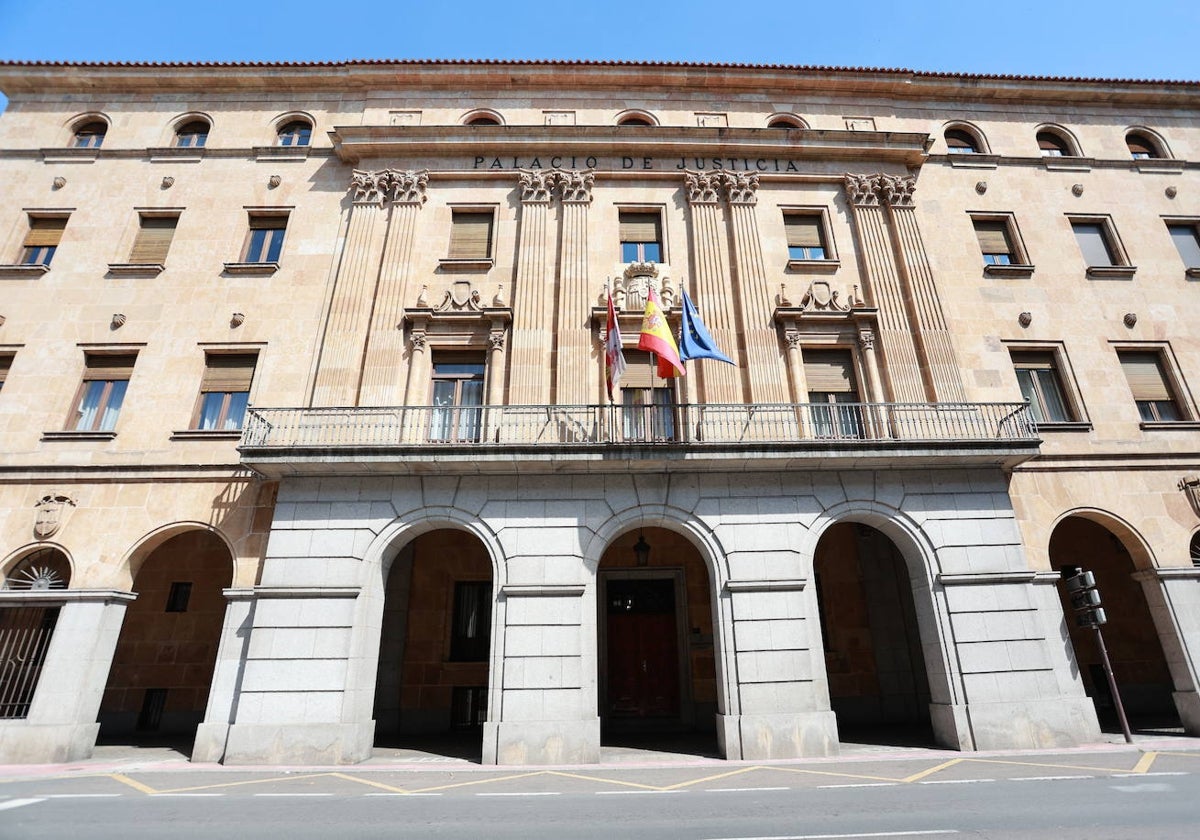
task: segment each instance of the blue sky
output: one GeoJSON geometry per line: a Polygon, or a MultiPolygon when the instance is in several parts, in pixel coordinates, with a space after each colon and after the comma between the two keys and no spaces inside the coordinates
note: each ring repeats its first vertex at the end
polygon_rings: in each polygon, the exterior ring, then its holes
{"type": "Polygon", "coordinates": [[[505,2],[414,0],[280,0],[273,2],[214,0],[174,3],[163,0],[0,0],[0,59],[88,61],[305,61],[379,58],[615,59],[890,67],[956,72],[1200,80],[1200,0],[1161,0],[1143,5],[1125,0],[1041,0],[842,2],[803,0],[602,0],[582,3],[569,0],[509,0],[505,2]]]}

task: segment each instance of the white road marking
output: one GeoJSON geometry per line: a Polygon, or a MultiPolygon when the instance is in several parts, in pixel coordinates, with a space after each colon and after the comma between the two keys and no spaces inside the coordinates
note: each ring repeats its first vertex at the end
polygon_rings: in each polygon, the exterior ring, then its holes
{"type": "Polygon", "coordinates": [[[416,792],[412,793],[396,792],[374,792],[362,794],[363,796],[384,797],[434,797],[441,796],[441,793],[431,792],[416,792]]]}
{"type": "Polygon", "coordinates": [[[754,787],[752,788],[726,788],[704,789],[705,792],[748,792],[771,791],[783,791],[791,789],[787,787],[754,787]]]}
{"type": "Polygon", "coordinates": [[[1114,790],[1126,793],[1168,792],[1175,789],[1172,785],[1165,783],[1147,783],[1149,784],[1129,785],[1117,785],[1109,786],[1114,790]]]}
{"type": "Polygon", "coordinates": [[[878,783],[857,783],[829,785],[818,786],[818,789],[838,789],[861,788],[869,788],[891,786],[897,786],[899,783],[891,782],[882,782],[878,783]]]}
{"type": "Polygon", "coordinates": [[[306,792],[300,793],[257,793],[253,796],[260,797],[325,797],[332,796],[332,793],[306,792]]]}
{"type": "Polygon", "coordinates": [[[83,798],[111,798],[123,796],[122,794],[116,793],[95,793],[91,794],[53,794],[43,795],[43,798],[50,799],[83,798]]]}
{"type": "Polygon", "coordinates": [[[1191,775],[1185,771],[1173,771],[1169,772],[1165,771],[1163,772],[1131,773],[1114,774],[1109,778],[1140,778],[1162,776],[1176,776],[1191,775]]]}
{"type": "Polygon", "coordinates": [[[1092,779],[1096,777],[1089,775],[1061,775],[1059,776],[1045,776],[1023,777],[1018,777],[1002,780],[1005,781],[1048,781],[1063,780],[1092,779]]]}
{"type": "Polygon", "coordinates": [[[150,795],[157,797],[193,798],[212,797],[221,797],[226,794],[220,793],[175,793],[168,792],[164,793],[156,793],[150,795]]]}
{"type": "Polygon", "coordinates": [[[0,810],[5,810],[12,809],[38,803],[44,801],[44,798],[21,798],[0,802],[0,810]]]}
{"type": "Polygon", "coordinates": [[[965,779],[943,780],[932,780],[919,782],[919,784],[925,785],[944,784],[964,784],[990,782],[996,781],[995,779],[987,778],[979,779],[965,779]]]}
{"type": "Polygon", "coordinates": [[[561,794],[558,792],[477,792],[476,796],[505,797],[547,796],[556,796],[561,794]]]}
{"type": "Polygon", "coordinates": [[[680,790],[611,790],[607,791],[597,791],[595,795],[625,795],[648,794],[676,794],[685,792],[680,790]]]}
{"type": "Polygon", "coordinates": [[[854,838],[882,838],[905,837],[921,837],[935,835],[959,834],[958,830],[924,830],[922,831],[914,831],[867,833],[835,834],[771,836],[755,837],[721,838],[710,838],[710,840],[850,840],[854,838]]]}

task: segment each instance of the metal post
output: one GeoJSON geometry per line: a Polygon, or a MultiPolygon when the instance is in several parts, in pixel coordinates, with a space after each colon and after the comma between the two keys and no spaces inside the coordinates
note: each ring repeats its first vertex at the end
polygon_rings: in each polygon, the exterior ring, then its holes
{"type": "Polygon", "coordinates": [[[1119,721],[1126,743],[1133,743],[1131,732],[1125,713],[1109,658],[1099,625],[1094,627],[1096,638],[1104,669],[1119,721]]]}

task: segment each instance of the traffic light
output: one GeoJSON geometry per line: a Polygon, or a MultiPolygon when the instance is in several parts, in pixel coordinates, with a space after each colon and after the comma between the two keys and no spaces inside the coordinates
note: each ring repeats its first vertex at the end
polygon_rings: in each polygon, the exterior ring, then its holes
{"type": "Polygon", "coordinates": [[[1096,582],[1093,572],[1083,571],[1076,567],[1070,571],[1074,572],[1065,578],[1065,584],[1071,605],[1076,612],[1076,622],[1081,627],[1097,627],[1106,623],[1106,614],[1101,605],[1100,595],[1096,588],[1096,582]]]}

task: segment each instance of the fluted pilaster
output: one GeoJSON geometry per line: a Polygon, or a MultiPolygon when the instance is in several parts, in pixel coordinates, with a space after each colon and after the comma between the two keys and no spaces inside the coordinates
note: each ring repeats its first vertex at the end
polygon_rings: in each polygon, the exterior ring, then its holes
{"type": "MultiPolygon", "coordinates": [[[[749,385],[748,400],[757,403],[777,403],[787,401],[780,363],[779,344],[775,327],[771,320],[772,305],[766,277],[765,265],[755,210],[757,199],[758,178],[756,174],[726,172],[724,177],[729,208],[732,235],[735,278],[741,293],[739,319],[745,348],[746,374],[749,385]]],[[[720,345],[729,354],[737,348],[720,345]]]]}
{"type": "MultiPolygon", "coordinates": [[[[736,361],[741,355],[729,273],[729,262],[724,228],[721,217],[720,196],[722,185],[721,173],[717,171],[705,172],[686,172],[685,187],[691,211],[690,238],[691,242],[693,289],[690,295],[701,311],[704,321],[717,344],[736,361]]],[[[738,403],[744,401],[738,369],[720,362],[707,361],[693,367],[701,381],[703,400],[715,403],[738,403]]]]}
{"type": "Polygon", "coordinates": [[[592,297],[589,293],[588,260],[588,221],[594,175],[589,171],[561,171],[557,178],[562,191],[563,214],[559,292],[555,322],[557,326],[557,343],[555,361],[555,388],[554,401],[559,404],[582,404],[590,402],[589,380],[595,380],[590,319],[592,297]]]}
{"type": "Polygon", "coordinates": [[[551,203],[554,180],[554,170],[522,170],[519,175],[521,207],[516,274],[513,302],[513,323],[509,373],[509,404],[549,404],[551,400],[552,308],[555,273],[556,239],[554,233],[551,203]]]}
{"type": "Polygon", "coordinates": [[[391,188],[392,204],[378,285],[367,343],[362,383],[358,403],[362,405],[399,405],[404,400],[404,339],[402,319],[410,288],[411,266],[417,218],[426,198],[427,173],[410,171],[393,173],[391,188]]]}
{"type": "Polygon", "coordinates": [[[927,399],[919,361],[908,321],[902,277],[896,263],[887,218],[880,202],[879,192],[881,176],[847,174],[844,183],[858,237],[858,245],[868,300],[879,308],[879,338],[891,400],[898,402],[923,402],[927,399]]]}

